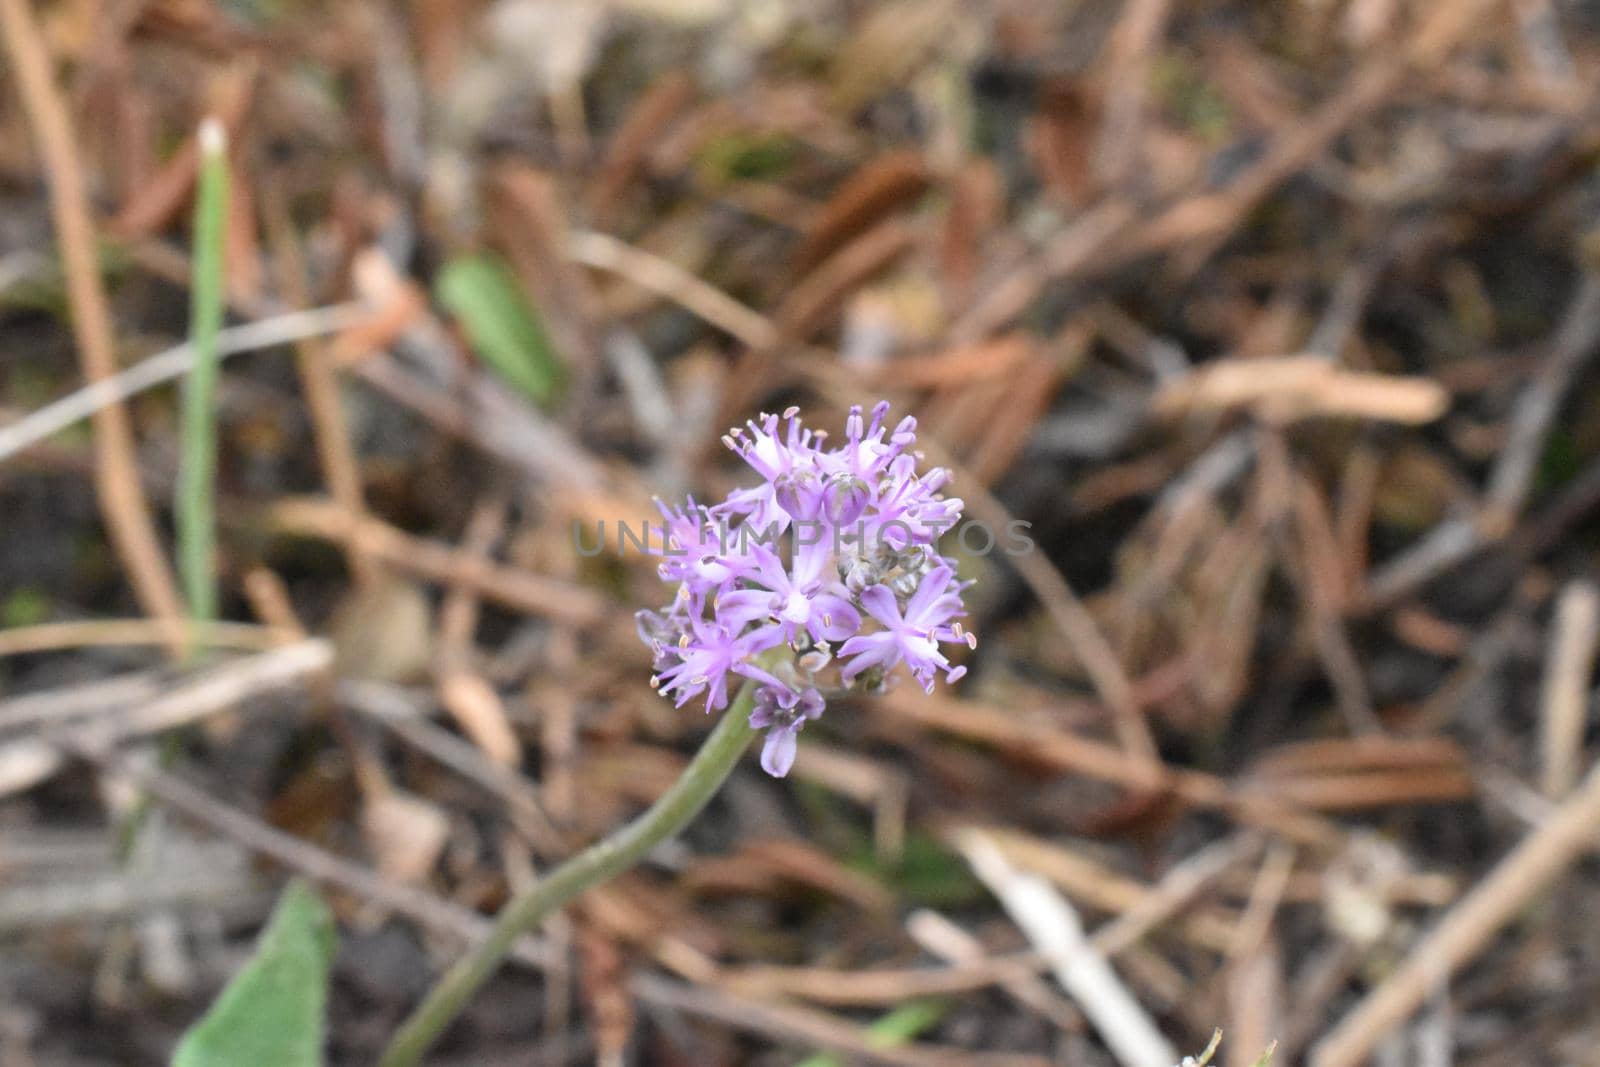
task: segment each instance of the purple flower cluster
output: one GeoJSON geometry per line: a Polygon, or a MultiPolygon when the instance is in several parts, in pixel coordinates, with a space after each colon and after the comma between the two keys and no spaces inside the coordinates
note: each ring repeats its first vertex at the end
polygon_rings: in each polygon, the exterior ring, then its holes
{"type": "Polygon", "coordinates": [[[731,675],[753,679],[758,686],[750,724],[767,731],[761,761],[768,773],[782,778],[793,764],[800,728],[823,713],[825,690],[843,688],[876,691],[901,662],[930,693],[940,672],[952,683],[966,672],[948,660],[940,644],[976,643],[962,625],[964,583],[956,578],[953,562],[937,553],[938,536],[959,521],[963,502],[942,495],[950,473],[940,467],[918,475],[915,419],[907,416],[891,430],[884,424],[889,405],[882,401],[866,417],[859,406],[851,409],[844,443],[825,449],[826,433],[804,429],[793,408],[734,429],[724,439],[763,479],[712,507],[671,508],[659,502],[665,525],[660,575],[679,587],[669,607],[637,613],[640,635],[655,650],[653,685],[681,706],[704,693],[707,711],[727,707],[731,675]]]}

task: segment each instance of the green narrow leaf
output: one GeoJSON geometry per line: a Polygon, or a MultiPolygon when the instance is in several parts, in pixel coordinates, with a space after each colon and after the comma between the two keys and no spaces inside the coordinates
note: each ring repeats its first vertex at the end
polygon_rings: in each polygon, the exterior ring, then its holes
{"type": "MultiPolygon", "coordinates": [[[[907,1002],[881,1017],[868,1026],[866,1032],[869,1043],[876,1048],[892,1048],[906,1043],[938,1023],[949,1012],[950,1004],[942,999],[930,998],[907,1002]]],[[[830,1053],[818,1053],[802,1061],[797,1067],[843,1067],[843,1060],[830,1053]]]]}
{"type": "Polygon", "coordinates": [[[217,612],[215,502],[216,439],[215,404],[218,359],[217,340],[224,313],[223,273],[228,187],[226,136],[218,120],[209,117],[199,128],[200,160],[195,210],[191,274],[190,344],[193,350],[193,364],[184,386],[181,425],[181,461],[176,512],[179,568],[191,616],[200,621],[214,620],[217,612]]]}
{"type": "Polygon", "coordinates": [[[1223,1037],[1223,1030],[1216,1028],[1207,1046],[1198,1059],[1186,1058],[1178,1067],[1185,1067],[1191,1064],[1195,1067],[1208,1067],[1219,1048],[1223,1037]]]}
{"type": "Polygon", "coordinates": [[[332,913],[314,890],[299,881],[291,883],[282,895],[249,963],[234,977],[203,1018],[186,1033],[172,1058],[172,1067],[238,1067],[249,1063],[278,1067],[319,1067],[323,1063],[328,975],[337,942],[332,913]]]}
{"type": "Polygon", "coordinates": [[[550,341],[535,310],[526,299],[514,275],[502,261],[489,254],[477,254],[457,258],[445,264],[435,282],[435,297],[459,320],[476,354],[507,382],[541,404],[550,399],[558,383],[561,369],[550,341]]]}

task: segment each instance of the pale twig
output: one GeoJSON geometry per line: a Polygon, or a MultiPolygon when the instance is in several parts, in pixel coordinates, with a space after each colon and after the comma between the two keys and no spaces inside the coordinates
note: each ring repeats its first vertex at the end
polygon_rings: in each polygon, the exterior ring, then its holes
{"type": "Polygon", "coordinates": [[[1115,919],[1098,928],[1090,940],[1095,950],[1109,959],[1142,940],[1149,933],[1191,902],[1232,865],[1246,858],[1260,846],[1259,839],[1238,837],[1217,843],[1200,850],[1177,865],[1155,886],[1115,919]]]}
{"type": "Polygon", "coordinates": [[[43,726],[43,735],[30,735],[0,746],[0,796],[21,792],[54,775],[64,763],[61,753],[64,739],[105,748],[118,739],[157,733],[198,720],[257,695],[286,686],[306,675],[326,671],[333,661],[332,647],[322,640],[308,640],[218,665],[184,681],[167,693],[133,706],[102,705],[84,709],[81,715],[61,723],[59,715],[43,726]]]}
{"type": "Polygon", "coordinates": [[[777,341],[777,330],[768,319],[667,259],[637,248],[608,235],[592,231],[577,231],[568,236],[568,254],[576,262],[615,274],[640,287],[674,302],[752,349],[765,349],[777,341]]]}
{"type": "Polygon", "coordinates": [[[1081,923],[1073,907],[1042,878],[1015,869],[998,847],[979,831],[967,831],[958,836],[957,845],[980,880],[984,882],[1035,947],[1052,960],[1054,976],[1084,1012],[1122,1067],[1172,1067],[1180,1057],[1107,963],[1084,936],[1081,923]]]}
{"type": "MultiPolygon", "coordinates": [[[[951,961],[952,966],[893,969],[840,969],[820,967],[755,966],[717,970],[710,977],[717,985],[736,992],[763,997],[782,996],[841,1006],[895,1005],[911,998],[960,993],[1034,977],[1049,962],[1032,952],[990,957],[975,942],[973,953],[959,956],[935,951],[951,961]]],[[[912,936],[922,944],[921,931],[912,936]]],[[[924,912],[911,918],[928,918],[924,912]]]]}
{"type": "Polygon", "coordinates": [[[446,431],[470,441],[487,452],[545,482],[586,490],[615,481],[584,447],[526,403],[501,382],[482,372],[460,381],[459,365],[452,365],[446,352],[418,367],[431,345],[411,343],[403,337],[396,347],[407,352],[407,360],[384,352],[356,362],[353,373],[398,403],[413,410],[446,431]]]}
{"type": "Polygon", "coordinates": [[[174,858],[184,862],[144,872],[102,870],[62,878],[58,874],[41,883],[18,885],[0,892],[0,931],[5,933],[62,923],[78,923],[135,917],[173,907],[214,909],[251,901],[257,891],[265,888],[249,869],[247,854],[233,845],[219,843],[185,848],[174,858]]]}
{"type": "Polygon", "coordinates": [[[1125,6],[1108,43],[1105,68],[1113,80],[1106,93],[1102,119],[1094,148],[1093,159],[1095,174],[1104,186],[1113,187],[1121,185],[1129,170],[1138,160],[1138,151],[1143,145],[1142,128],[1150,89],[1152,61],[1171,12],[1171,0],[1135,0],[1125,6]]]}
{"type": "MultiPolygon", "coordinates": [[[[487,933],[489,921],[464,908],[382,878],[377,873],[266,824],[165,771],[139,763],[124,754],[71,740],[65,744],[73,753],[117,775],[126,777],[155,799],[257,853],[324,884],[344,890],[428,927],[469,943],[478,941],[487,933]]],[[[543,945],[524,937],[513,947],[512,958],[543,969],[552,961],[543,945]]]]}
{"type": "MultiPolygon", "coordinates": [[[[0,462],[32,446],[79,421],[156,386],[185,375],[194,363],[194,352],[187,341],[148,358],[112,376],[101,379],[0,428],[0,462]]],[[[218,336],[217,353],[220,358],[343,330],[371,316],[371,311],[358,303],[348,303],[307,311],[290,313],[223,330],[218,336]]]]}
{"type": "Polygon", "coordinates": [[[1285,996],[1284,965],[1276,939],[1269,937],[1250,949],[1247,955],[1231,961],[1223,970],[1222,977],[1226,1000],[1228,1024],[1234,1040],[1224,1061],[1225,1067],[1260,1067],[1259,1050],[1269,1046],[1275,1035],[1282,1032],[1285,996]]]}
{"type": "Polygon", "coordinates": [[[102,716],[83,724],[70,724],[64,728],[101,746],[131,736],[155,733],[193,722],[258,695],[280,689],[306,676],[323,673],[333,665],[333,647],[322,639],[308,639],[206,669],[158,698],[115,715],[102,716]]]}
{"type": "Polygon", "coordinates": [[[599,622],[611,613],[605,598],[576,583],[564,582],[461,553],[449,545],[411,535],[374,518],[364,518],[352,524],[344,510],[326,500],[296,499],[283,501],[268,509],[267,522],[283,531],[335,541],[356,540],[367,554],[401,571],[432,580],[471,588],[485,599],[529,613],[580,626],[599,622]]]}
{"type": "MultiPolygon", "coordinates": [[[[911,914],[906,923],[907,933],[926,951],[952,964],[951,971],[956,972],[964,967],[992,968],[1005,961],[988,956],[982,942],[946,917],[930,910],[923,909],[911,914]]],[[[1035,954],[1033,958],[1038,963],[1029,973],[997,978],[999,983],[1015,1000],[1053,1022],[1065,1032],[1080,1032],[1084,1025],[1082,1016],[1074,1006],[1033,974],[1050,962],[1035,954]]]]}
{"type": "Polygon", "coordinates": [[[1482,506],[1472,516],[1454,516],[1441,522],[1425,538],[1378,567],[1368,579],[1365,603],[1368,608],[1382,608],[1459,563],[1486,544],[1504,536],[1521,512],[1554,418],[1582,366],[1600,349],[1600,275],[1585,274],[1552,340],[1550,353],[1517,400],[1509,420],[1506,441],[1496,460],[1482,506]]]}
{"type": "Polygon", "coordinates": [[[90,713],[100,708],[128,706],[153,699],[161,693],[160,672],[148,671],[120,675],[43,691],[26,693],[0,702],[0,731],[12,730],[31,725],[63,720],[90,713]]]}
{"type": "Polygon", "coordinates": [[[1235,408],[1249,408],[1266,422],[1285,423],[1316,417],[1337,417],[1420,425],[1438,419],[1449,406],[1449,394],[1432,378],[1351,371],[1337,366],[1321,355],[1312,353],[1265,359],[1233,359],[1213,362],[1163,386],[1152,401],[1152,413],[1165,417],[1215,413],[1235,408]]]}
{"type": "MultiPolygon", "coordinates": [[[[91,384],[114,376],[117,365],[111,313],[100,275],[95,232],[83,173],[67,108],[55,84],[48,47],[27,0],[0,0],[0,23],[23,106],[37,138],[49,180],[50,203],[67,282],[72,324],[85,378],[91,384]]],[[[164,555],[137,468],[135,441],[125,408],[115,403],[96,410],[94,439],[97,494],[111,540],[143,609],[162,625],[164,643],[173,654],[181,653],[183,605],[171,566],[164,555]]]]}
{"type": "Polygon", "coordinates": [[[768,1002],[715,989],[695,987],[643,973],[630,980],[629,992],[652,1006],[686,1012],[718,1021],[737,1029],[837,1052],[860,1062],[884,1064],[893,1067],[959,1067],[1043,1067],[1043,1058],[1021,1054],[979,1053],[939,1048],[925,1044],[883,1048],[869,1041],[864,1029],[830,1014],[786,1004],[768,1002]]]}
{"type": "Polygon", "coordinates": [[[1595,826],[1600,823],[1600,768],[1592,769],[1582,785],[1441,919],[1383,982],[1352,1009],[1312,1051],[1311,1067],[1355,1067],[1364,1062],[1379,1042],[1414,1013],[1463,966],[1483,951],[1493,937],[1537,895],[1594,845],[1595,826]]]}
{"type": "Polygon", "coordinates": [[[409,744],[477,784],[506,804],[510,818],[542,852],[553,855],[561,853],[566,846],[540,803],[536,787],[515,770],[489,760],[482,750],[428,721],[419,702],[397,688],[380,683],[348,680],[340,682],[337,691],[341,703],[380,722],[409,744]]]}
{"type": "Polygon", "coordinates": [[[1237,925],[1234,941],[1229,950],[1230,960],[1238,964],[1254,953],[1266,940],[1288,885],[1295,863],[1295,849],[1291,846],[1278,841],[1268,852],[1252,887],[1246,910],[1237,925]]]}
{"type": "MultiPolygon", "coordinates": [[[[0,631],[0,657],[100,646],[134,646],[164,644],[169,638],[168,629],[155,621],[143,619],[96,619],[79,621],[48,623],[0,631]]],[[[185,622],[178,627],[179,638],[195,647],[230,648],[256,651],[274,647],[295,636],[272,628],[248,624],[217,622],[192,624],[185,622]]]]}
{"type": "Polygon", "coordinates": [[[1585,274],[1554,338],[1550,355],[1518,398],[1510,419],[1507,436],[1491,476],[1485,502],[1485,520],[1492,533],[1506,528],[1521,509],[1531,487],[1535,471],[1561,403],[1585,363],[1600,350],[1600,275],[1585,274]]]}
{"type": "Polygon", "coordinates": [[[1577,779],[1589,701],[1597,641],[1600,637],[1600,591],[1594,583],[1582,579],[1570,582],[1558,597],[1553,623],[1554,635],[1548,646],[1541,704],[1542,789],[1546,797],[1557,801],[1569,793],[1577,779]]]}
{"type": "MultiPolygon", "coordinates": [[[[521,765],[523,752],[498,692],[478,673],[474,659],[474,636],[480,613],[480,596],[474,588],[460,582],[453,584],[445,596],[439,614],[435,675],[440,701],[467,734],[492,761],[511,769],[521,765]]],[[[495,546],[504,533],[507,519],[507,502],[493,493],[474,506],[458,549],[465,560],[489,561],[495,546]]]]}

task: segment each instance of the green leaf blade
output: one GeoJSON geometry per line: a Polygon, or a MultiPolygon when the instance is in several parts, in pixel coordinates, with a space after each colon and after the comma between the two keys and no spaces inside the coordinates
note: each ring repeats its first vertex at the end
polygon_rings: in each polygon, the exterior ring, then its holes
{"type": "Polygon", "coordinates": [[[194,216],[194,243],[192,257],[190,339],[195,361],[184,384],[180,433],[182,453],[176,510],[179,569],[191,616],[198,621],[211,621],[217,614],[215,482],[217,463],[216,396],[219,358],[216,343],[224,317],[225,289],[224,275],[229,186],[226,135],[218,119],[207,118],[199,131],[200,157],[194,216]]]}
{"type": "Polygon", "coordinates": [[[512,272],[499,258],[484,253],[454,258],[443,267],[435,281],[435,298],[458,319],[474,351],[498,376],[536,402],[544,405],[552,399],[561,379],[561,365],[536,310],[531,306],[512,272]]]}
{"type": "MultiPolygon", "coordinates": [[[[874,1048],[891,1049],[909,1043],[922,1033],[936,1025],[949,1013],[952,1005],[948,1001],[938,998],[925,998],[906,1002],[880,1017],[867,1027],[867,1040],[874,1048]]],[[[797,1067],[843,1067],[843,1059],[830,1053],[817,1053],[802,1061],[797,1067]]]]}
{"type": "Polygon", "coordinates": [[[324,1060],[328,977],[336,947],[336,934],[332,914],[325,902],[304,883],[294,882],[285,890],[251,960],[228,985],[206,1013],[185,1035],[172,1058],[172,1067],[236,1067],[243,1064],[271,1064],[275,1067],[321,1067],[324,1060]]]}

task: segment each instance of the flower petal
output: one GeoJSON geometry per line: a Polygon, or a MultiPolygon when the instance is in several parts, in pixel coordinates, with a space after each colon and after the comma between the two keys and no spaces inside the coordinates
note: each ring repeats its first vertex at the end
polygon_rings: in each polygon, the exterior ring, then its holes
{"type": "Polygon", "coordinates": [[[797,753],[797,726],[769,728],[764,742],[760,760],[763,768],[769,775],[779,778],[785,777],[792,766],[797,753]]]}
{"type": "Polygon", "coordinates": [[[859,597],[860,604],[876,619],[886,627],[896,629],[902,625],[902,619],[900,615],[897,602],[893,592],[883,585],[874,585],[862,591],[859,597]]]}

